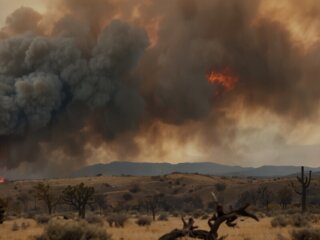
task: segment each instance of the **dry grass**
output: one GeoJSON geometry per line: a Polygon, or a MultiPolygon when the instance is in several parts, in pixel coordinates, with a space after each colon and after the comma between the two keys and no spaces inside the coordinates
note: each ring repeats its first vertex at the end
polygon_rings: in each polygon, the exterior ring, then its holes
{"type": "MultiPolygon", "coordinates": [[[[223,192],[223,196],[219,192],[226,204],[233,204],[233,200],[238,198],[239,194],[244,191],[255,189],[262,184],[270,185],[275,192],[279,188],[286,185],[294,178],[262,179],[252,181],[248,184],[248,178],[233,178],[215,177],[192,174],[172,174],[156,178],[154,177],[110,177],[106,176],[68,179],[59,179],[26,181],[8,182],[10,183],[0,185],[0,195],[15,199],[20,192],[29,193],[38,182],[42,182],[49,183],[55,190],[59,191],[68,185],[74,185],[83,182],[90,186],[94,186],[97,193],[102,193],[108,195],[108,204],[117,206],[119,202],[123,200],[122,196],[137,183],[141,187],[139,191],[132,193],[134,199],[130,200],[130,204],[137,204],[139,200],[144,199],[150,192],[158,193],[162,193],[168,196],[177,196],[182,197],[201,196],[204,204],[204,210],[208,203],[212,201],[210,193],[215,184],[220,183],[226,184],[227,188],[223,192]],[[179,190],[174,194],[175,189],[179,190]]],[[[181,213],[177,211],[176,218],[171,218],[167,221],[158,221],[148,226],[138,226],[136,223],[137,219],[129,219],[125,224],[125,228],[110,228],[106,221],[106,217],[103,218],[103,227],[113,236],[113,240],[156,240],[162,235],[170,231],[175,228],[181,228],[181,222],[178,217],[181,213]]],[[[228,235],[227,239],[234,240],[242,240],[246,239],[255,240],[269,240],[280,239],[278,236],[284,236],[281,239],[291,239],[290,234],[295,226],[289,226],[281,228],[272,228],[270,221],[273,218],[264,218],[258,223],[251,220],[239,221],[239,228],[232,229],[228,228],[224,225],[220,230],[220,235],[228,235]]],[[[46,224],[37,224],[35,220],[29,219],[17,219],[13,218],[0,226],[0,240],[31,240],[33,236],[41,235],[46,224]],[[26,228],[20,227],[18,231],[12,231],[12,227],[15,221],[21,227],[23,222],[30,226],[26,228]]],[[[281,213],[285,214],[285,211],[280,210],[278,204],[272,203],[270,209],[278,214],[270,214],[271,217],[281,213]]],[[[207,224],[207,220],[200,218],[196,220],[196,224],[203,229],[208,229],[207,224]]],[[[314,227],[320,228],[319,215],[311,217],[310,221],[314,227]]],[[[320,177],[315,177],[313,184],[320,187],[320,177]]],[[[19,211],[14,216],[23,216],[19,211]]],[[[90,219],[94,223],[97,219],[90,219]]],[[[33,202],[29,202],[30,208],[33,202]]],[[[253,208],[252,212],[257,212],[253,208]]],[[[315,213],[314,209],[311,210],[315,213]]]]}
{"type": "Polygon", "coordinates": [[[35,220],[27,219],[15,219],[17,220],[10,221],[6,221],[1,225],[0,226],[0,240],[30,240],[32,236],[39,235],[41,234],[43,230],[43,226],[37,224],[35,220]],[[26,223],[24,224],[28,223],[30,225],[28,228],[24,229],[20,228],[20,229],[16,231],[12,231],[12,226],[14,223],[14,221],[17,225],[21,226],[21,224],[26,223]]]}
{"type": "MultiPolygon", "coordinates": [[[[126,223],[125,228],[111,228],[104,222],[104,226],[109,234],[112,234],[112,240],[156,240],[163,234],[170,231],[174,228],[181,228],[181,223],[179,218],[170,218],[169,221],[158,221],[148,226],[143,227],[139,226],[135,223],[136,219],[131,219],[126,223]]],[[[257,240],[276,239],[279,234],[288,239],[292,229],[291,227],[283,228],[272,228],[270,222],[270,218],[265,218],[258,223],[250,219],[243,221],[239,221],[239,228],[227,228],[226,226],[222,226],[220,233],[222,235],[228,235],[228,239],[236,240],[251,239],[257,240]]],[[[33,220],[19,219],[12,221],[7,221],[2,225],[0,225],[0,240],[31,240],[32,236],[41,235],[44,226],[38,224],[33,220]],[[13,222],[20,224],[23,222],[30,224],[29,228],[16,231],[11,230],[13,222]]],[[[196,220],[197,224],[202,228],[207,228],[206,220],[196,220]]],[[[316,226],[320,228],[320,225],[316,226]]]]}
{"type": "MultiPolygon", "coordinates": [[[[29,180],[10,182],[0,185],[0,196],[10,197],[11,199],[15,199],[19,193],[28,193],[32,190],[34,186],[40,182],[51,185],[54,191],[60,191],[69,185],[75,185],[85,181],[86,185],[94,187],[97,193],[107,194],[108,198],[109,204],[118,204],[119,200],[123,200],[123,195],[129,192],[133,188],[138,186],[140,190],[131,192],[134,199],[129,202],[133,203],[151,193],[160,192],[168,196],[182,197],[201,196],[205,207],[212,199],[210,193],[216,185],[225,184],[226,188],[222,193],[218,191],[218,196],[223,195],[224,200],[229,204],[235,204],[234,199],[238,199],[239,195],[244,191],[257,189],[262,184],[269,185],[275,192],[283,186],[288,186],[289,182],[294,180],[294,177],[286,178],[260,178],[256,180],[249,180],[245,177],[239,177],[237,178],[210,176],[194,174],[171,174],[159,177],[137,176],[114,176],[88,177],[64,179],[29,180]]],[[[320,177],[315,176],[313,180],[313,186],[320,185],[320,177]]],[[[297,195],[294,195],[297,201],[299,200],[297,195]]]]}

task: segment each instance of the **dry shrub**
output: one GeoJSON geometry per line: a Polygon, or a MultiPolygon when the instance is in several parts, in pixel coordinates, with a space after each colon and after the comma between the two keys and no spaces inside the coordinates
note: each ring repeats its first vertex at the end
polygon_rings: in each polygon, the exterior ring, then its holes
{"type": "Polygon", "coordinates": [[[271,226],[274,227],[286,227],[288,224],[288,219],[284,216],[280,215],[275,217],[271,220],[271,226]]]}
{"type": "Polygon", "coordinates": [[[129,213],[129,215],[133,217],[133,218],[137,218],[139,214],[140,213],[136,210],[131,210],[129,213]]]}
{"type": "Polygon", "coordinates": [[[64,213],[62,216],[62,217],[64,220],[73,219],[75,218],[75,215],[72,213],[64,213]]]}
{"type": "Polygon", "coordinates": [[[173,213],[172,211],[172,216],[175,217],[179,217],[181,215],[180,212],[176,211],[174,211],[173,213]]]}
{"type": "Polygon", "coordinates": [[[290,220],[291,218],[290,225],[291,225],[295,227],[307,227],[309,226],[309,222],[307,217],[308,216],[299,214],[295,214],[290,217],[290,220]]]}
{"type": "Polygon", "coordinates": [[[320,240],[320,229],[310,228],[304,228],[302,229],[294,230],[291,232],[292,240],[320,240]]]}
{"type": "Polygon", "coordinates": [[[292,215],[290,217],[281,215],[274,217],[271,221],[271,226],[274,227],[285,227],[289,225],[293,226],[294,227],[307,227],[309,226],[309,222],[307,217],[304,215],[299,214],[296,214],[292,215]]]}
{"type": "Polygon", "coordinates": [[[50,220],[50,216],[46,215],[36,215],[34,218],[38,224],[47,224],[49,221],[50,220]]]}
{"type": "Polygon", "coordinates": [[[219,192],[221,192],[225,190],[226,188],[226,184],[224,183],[216,183],[215,185],[215,189],[219,192]]]}
{"type": "Polygon", "coordinates": [[[320,215],[318,214],[308,214],[307,217],[308,221],[314,224],[318,224],[320,220],[320,215]]]}
{"type": "Polygon", "coordinates": [[[35,213],[33,212],[29,212],[24,214],[23,218],[30,219],[34,219],[35,217],[35,213]]]}
{"type": "Polygon", "coordinates": [[[119,227],[124,227],[125,223],[127,222],[128,218],[125,214],[112,214],[107,216],[107,221],[110,227],[114,227],[112,226],[119,227]]]}
{"type": "Polygon", "coordinates": [[[13,215],[9,215],[11,216],[6,216],[5,220],[8,221],[14,221],[18,219],[18,217],[13,215]]]}
{"type": "Polygon", "coordinates": [[[92,214],[90,214],[86,216],[86,221],[91,224],[97,224],[102,226],[103,224],[103,218],[99,216],[92,214]]]}
{"type": "Polygon", "coordinates": [[[152,219],[150,217],[146,216],[141,216],[137,219],[136,223],[137,225],[142,226],[147,226],[151,225],[152,219]]]}
{"type": "Polygon", "coordinates": [[[15,221],[12,225],[11,230],[13,231],[17,231],[21,228],[19,226],[15,221]]]}
{"type": "Polygon", "coordinates": [[[203,220],[205,220],[209,218],[209,215],[205,213],[201,218],[203,220]]]}
{"type": "Polygon", "coordinates": [[[106,219],[106,220],[111,228],[112,226],[113,228],[114,220],[113,215],[108,215],[106,219]]]}
{"type": "Polygon", "coordinates": [[[280,233],[278,233],[276,239],[279,240],[289,240],[285,237],[280,233]]]}
{"type": "Polygon", "coordinates": [[[262,212],[257,212],[256,215],[259,219],[260,219],[264,218],[268,215],[262,212]]]}
{"type": "Polygon", "coordinates": [[[21,225],[21,229],[24,230],[30,227],[30,224],[27,222],[22,222],[21,225]]]}
{"type": "Polygon", "coordinates": [[[161,213],[158,218],[159,221],[168,221],[168,214],[164,213],[161,213]]]}
{"type": "Polygon", "coordinates": [[[12,232],[13,231],[24,230],[30,227],[30,224],[27,222],[23,222],[19,225],[18,223],[14,222],[11,227],[12,232]]]}
{"type": "Polygon", "coordinates": [[[301,209],[296,207],[291,207],[282,211],[284,213],[282,214],[291,215],[299,214],[301,213],[301,209]]]}
{"type": "Polygon", "coordinates": [[[107,234],[103,228],[96,225],[90,225],[85,221],[63,220],[51,220],[48,225],[45,229],[44,233],[40,236],[36,237],[37,240],[83,240],[111,240],[111,236],[107,234]]]}
{"type": "Polygon", "coordinates": [[[206,214],[205,213],[203,210],[199,209],[198,209],[194,211],[192,215],[193,217],[193,218],[197,219],[206,214]]]}
{"type": "Polygon", "coordinates": [[[131,193],[137,193],[141,191],[140,186],[137,184],[135,184],[131,186],[129,190],[131,193]]]}

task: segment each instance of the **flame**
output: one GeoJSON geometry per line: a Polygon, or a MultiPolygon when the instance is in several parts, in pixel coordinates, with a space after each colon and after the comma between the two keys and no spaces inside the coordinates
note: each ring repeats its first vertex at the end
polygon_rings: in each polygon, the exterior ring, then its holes
{"type": "Polygon", "coordinates": [[[5,178],[4,177],[0,177],[0,184],[2,184],[6,182],[5,178]]]}
{"type": "Polygon", "coordinates": [[[221,71],[222,72],[210,71],[207,75],[207,79],[209,83],[216,83],[223,86],[226,91],[230,91],[230,90],[234,89],[235,86],[239,79],[238,77],[233,74],[232,73],[230,69],[231,68],[226,67],[226,68],[221,71]]]}

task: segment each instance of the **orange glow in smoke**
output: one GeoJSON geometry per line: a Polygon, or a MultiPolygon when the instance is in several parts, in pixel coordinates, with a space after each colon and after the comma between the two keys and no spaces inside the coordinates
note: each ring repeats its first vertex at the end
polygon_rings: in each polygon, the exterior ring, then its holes
{"type": "Polygon", "coordinates": [[[210,71],[207,75],[207,79],[209,83],[215,83],[220,85],[223,86],[226,91],[228,91],[232,90],[235,86],[239,79],[238,77],[234,75],[228,67],[225,68],[225,69],[220,72],[214,71],[210,71]]]}

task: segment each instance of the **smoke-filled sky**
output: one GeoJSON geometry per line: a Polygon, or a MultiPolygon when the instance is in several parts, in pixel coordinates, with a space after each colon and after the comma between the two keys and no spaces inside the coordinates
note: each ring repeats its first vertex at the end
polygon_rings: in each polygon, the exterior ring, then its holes
{"type": "Polygon", "coordinates": [[[300,1],[296,0],[228,0],[89,0],[56,0],[52,1],[34,0],[0,0],[0,153],[0,173],[9,176],[53,176],[62,175],[88,164],[118,160],[162,162],[181,162],[210,161],[227,164],[247,166],[276,165],[300,165],[319,166],[320,146],[319,106],[320,94],[320,6],[317,0],[300,1]]]}

